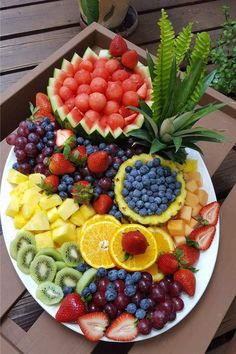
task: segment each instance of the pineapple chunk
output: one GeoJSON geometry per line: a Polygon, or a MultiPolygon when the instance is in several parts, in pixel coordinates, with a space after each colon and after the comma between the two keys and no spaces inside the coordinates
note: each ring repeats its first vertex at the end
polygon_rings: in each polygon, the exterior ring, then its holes
{"type": "Polygon", "coordinates": [[[77,238],[77,244],[80,245],[81,233],[81,228],[79,227],[76,228],[77,238]]]}
{"type": "Polygon", "coordinates": [[[183,171],[186,172],[195,172],[197,170],[198,162],[197,160],[191,159],[187,159],[183,165],[183,171]]]}
{"type": "Polygon", "coordinates": [[[192,228],[187,224],[185,224],[185,236],[189,236],[193,230],[193,228],[192,228]]]}
{"type": "Polygon", "coordinates": [[[29,177],[29,185],[32,186],[36,185],[37,186],[42,183],[42,179],[43,181],[45,177],[43,174],[37,173],[32,173],[34,174],[30,174],[29,177]]]}
{"type": "Polygon", "coordinates": [[[20,200],[17,196],[13,196],[11,199],[11,200],[8,206],[6,211],[6,215],[11,217],[15,217],[18,213],[20,209],[20,200]]]}
{"type": "Polygon", "coordinates": [[[192,207],[184,205],[180,211],[179,214],[180,219],[182,219],[188,222],[191,220],[192,211],[192,207]]]}
{"type": "Polygon", "coordinates": [[[35,211],[35,206],[36,208],[35,202],[34,204],[32,199],[32,203],[24,203],[21,210],[23,217],[28,220],[28,218],[29,220],[35,211]]]}
{"type": "Polygon", "coordinates": [[[49,222],[52,223],[57,219],[59,218],[59,216],[58,211],[56,207],[53,208],[47,211],[47,214],[49,222]]]}
{"type": "Polygon", "coordinates": [[[35,188],[36,187],[32,187],[32,188],[26,190],[23,196],[22,200],[22,204],[29,204],[34,203],[35,207],[37,205],[40,200],[42,196],[41,195],[35,188]]]}
{"type": "Polygon", "coordinates": [[[194,180],[190,180],[186,182],[186,189],[191,192],[193,193],[197,191],[198,189],[198,185],[196,181],[194,180]]]}
{"type": "Polygon", "coordinates": [[[7,181],[10,183],[15,184],[19,184],[23,182],[28,181],[28,176],[25,175],[21,173],[14,169],[10,169],[9,173],[8,174],[7,181]]]}
{"type": "Polygon", "coordinates": [[[74,224],[78,226],[82,226],[86,220],[87,220],[94,215],[95,215],[95,210],[91,207],[93,206],[82,205],[79,210],[78,210],[71,216],[70,221],[74,224]]]}
{"type": "Polygon", "coordinates": [[[197,206],[199,204],[199,200],[197,195],[189,191],[187,191],[185,202],[185,205],[193,207],[197,206]]]}
{"type": "Polygon", "coordinates": [[[85,220],[87,220],[96,214],[95,210],[94,209],[91,205],[82,205],[80,208],[82,215],[83,216],[85,220]]]}
{"type": "Polygon", "coordinates": [[[75,230],[75,226],[71,224],[67,223],[66,224],[57,228],[52,230],[52,237],[53,241],[61,245],[65,242],[76,242],[76,239],[77,235],[75,230]]]}
{"type": "Polygon", "coordinates": [[[62,201],[62,200],[59,195],[55,194],[49,196],[45,194],[41,197],[41,199],[39,203],[40,207],[45,210],[52,209],[54,207],[61,205],[62,201]]]}
{"type": "Polygon", "coordinates": [[[32,231],[44,231],[49,230],[49,223],[47,217],[45,213],[40,211],[41,212],[38,212],[34,213],[32,217],[24,227],[25,230],[32,231]]]}
{"type": "Polygon", "coordinates": [[[15,228],[19,229],[23,228],[23,227],[26,223],[27,221],[23,216],[21,213],[19,213],[15,216],[14,220],[14,224],[15,228]]]}
{"type": "Polygon", "coordinates": [[[71,198],[66,198],[59,207],[58,209],[58,213],[61,218],[65,220],[66,220],[79,209],[79,205],[71,198]]]}
{"type": "Polygon", "coordinates": [[[170,220],[167,225],[169,233],[173,236],[179,236],[184,235],[185,228],[185,224],[183,220],[176,219],[174,220],[170,220]]]}
{"type": "Polygon", "coordinates": [[[10,192],[10,195],[15,195],[22,196],[23,193],[28,189],[29,189],[29,182],[27,181],[25,182],[23,182],[18,185],[10,192]]]}
{"type": "Polygon", "coordinates": [[[54,248],[54,241],[53,243],[51,231],[47,231],[45,232],[36,234],[35,236],[36,246],[37,250],[39,250],[43,248],[51,247],[54,248]]]}
{"type": "Polygon", "coordinates": [[[196,219],[192,218],[191,219],[189,223],[188,223],[190,227],[194,229],[198,224],[198,221],[196,219]]]}
{"type": "Polygon", "coordinates": [[[199,203],[203,206],[205,206],[207,204],[208,200],[208,194],[205,190],[201,189],[199,191],[198,189],[197,197],[198,195],[199,203]]]}
{"type": "Polygon", "coordinates": [[[174,238],[175,246],[177,247],[181,245],[186,244],[186,240],[185,236],[181,235],[183,236],[174,236],[174,238]]]}
{"type": "Polygon", "coordinates": [[[200,204],[196,205],[194,208],[193,206],[192,213],[193,218],[194,217],[198,215],[200,210],[201,210],[202,206],[200,204]]]}
{"type": "Polygon", "coordinates": [[[50,228],[53,229],[54,229],[58,227],[66,224],[68,222],[66,222],[62,219],[61,218],[57,218],[52,224],[51,222],[50,228]]]}

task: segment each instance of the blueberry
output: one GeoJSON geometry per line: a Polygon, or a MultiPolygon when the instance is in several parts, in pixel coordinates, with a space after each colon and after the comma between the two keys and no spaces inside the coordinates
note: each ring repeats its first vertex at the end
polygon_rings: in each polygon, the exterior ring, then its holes
{"type": "Polygon", "coordinates": [[[117,278],[117,270],[113,269],[109,271],[108,272],[108,279],[111,281],[115,281],[117,278]]]}
{"type": "Polygon", "coordinates": [[[93,177],[89,175],[90,176],[87,176],[83,179],[85,180],[89,182],[89,183],[93,183],[94,179],[93,177]]]}
{"type": "Polygon", "coordinates": [[[67,186],[67,189],[69,193],[71,193],[73,188],[73,185],[71,184],[67,186]]]}
{"type": "Polygon", "coordinates": [[[162,200],[161,198],[157,196],[157,197],[154,198],[155,201],[158,205],[161,204],[162,200]]]}
{"type": "Polygon", "coordinates": [[[143,175],[147,174],[149,172],[149,168],[148,167],[144,165],[144,167],[143,165],[140,169],[140,173],[143,175]]]}
{"type": "Polygon", "coordinates": [[[134,272],[131,276],[131,278],[135,284],[137,282],[141,279],[141,272],[138,271],[134,272]]]}
{"type": "Polygon", "coordinates": [[[132,171],[130,173],[131,176],[136,177],[138,176],[138,173],[136,169],[132,169],[132,171]]]}
{"type": "Polygon", "coordinates": [[[115,300],[117,296],[117,292],[113,289],[108,289],[110,290],[106,290],[105,295],[106,300],[109,301],[113,301],[115,300]]]}
{"type": "Polygon", "coordinates": [[[84,273],[86,269],[86,265],[87,267],[86,263],[82,262],[80,263],[79,264],[76,268],[78,271],[84,273]]]}
{"type": "Polygon", "coordinates": [[[160,159],[159,158],[155,158],[153,161],[153,165],[154,167],[158,167],[160,164],[160,159]]]}
{"type": "Polygon", "coordinates": [[[65,286],[64,288],[63,286],[63,291],[64,295],[67,295],[72,293],[73,292],[73,288],[71,287],[69,287],[65,286]]]}
{"type": "Polygon", "coordinates": [[[110,168],[110,169],[106,171],[105,175],[107,176],[105,177],[113,178],[116,174],[116,170],[114,168],[110,168]]]}
{"type": "Polygon", "coordinates": [[[162,211],[159,207],[156,212],[157,215],[161,215],[162,213],[162,211]]]}
{"type": "Polygon", "coordinates": [[[58,193],[60,194],[58,195],[62,198],[60,199],[65,199],[69,196],[68,195],[66,192],[62,191],[58,193]]]}
{"type": "Polygon", "coordinates": [[[124,183],[124,187],[126,187],[129,191],[132,190],[132,185],[129,181],[125,180],[124,183]]]}
{"type": "Polygon", "coordinates": [[[175,189],[174,192],[174,193],[177,197],[180,193],[180,189],[175,189]]]}
{"type": "Polygon", "coordinates": [[[156,203],[153,203],[152,205],[151,203],[150,210],[154,212],[156,211],[158,207],[156,203]]]}
{"type": "Polygon", "coordinates": [[[157,192],[159,190],[160,190],[156,184],[152,184],[154,185],[151,185],[150,189],[152,190],[150,191],[157,192]]]}
{"type": "Polygon", "coordinates": [[[149,298],[145,298],[141,300],[140,303],[140,308],[144,310],[146,310],[150,307],[151,303],[151,302],[149,298]]]}
{"type": "Polygon", "coordinates": [[[27,124],[27,126],[30,132],[31,131],[35,131],[37,126],[36,125],[35,123],[29,121],[27,124]]]}
{"type": "Polygon", "coordinates": [[[121,158],[122,162],[125,162],[128,158],[126,156],[122,156],[121,158]]]}
{"type": "Polygon", "coordinates": [[[134,177],[128,174],[126,177],[127,180],[132,183],[135,181],[134,177]]]}
{"type": "Polygon", "coordinates": [[[145,189],[144,187],[141,192],[142,192],[142,195],[146,195],[147,191],[146,187],[145,189]]]}
{"type": "Polygon", "coordinates": [[[44,139],[42,139],[45,144],[46,142],[47,144],[48,140],[46,136],[44,137],[42,138],[44,139]]]}
{"type": "Polygon", "coordinates": [[[41,151],[43,150],[44,146],[45,145],[41,142],[40,142],[36,145],[38,150],[41,151]]]}
{"type": "Polygon", "coordinates": [[[150,202],[145,202],[145,205],[144,203],[145,208],[148,208],[146,209],[150,208],[151,204],[150,202]]]}
{"type": "Polygon", "coordinates": [[[50,132],[48,131],[53,131],[54,129],[54,127],[50,124],[49,124],[45,127],[45,131],[50,132]]]}
{"type": "Polygon", "coordinates": [[[54,132],[50,131],[46,133],[47,140],[48,138],[49,140],[54,138],[54,132]]]}
{"type": "Polygon", "coordinates": [[[165,196],[165,192],[163,191],[159,191],[158,194],[159,197],[161,198],[165,196]]]}
{"type": "Polygon", "coordinates": [[[140,308],[139,307],[135,313],[136,318],[140,320],[141,319],[145,318],[146,314],[146,311],[140,308]]]}
{"type": "Polygon", "coordinates": [[[122,269],[119,269],[117,273],[118,278],[121,279],[125,279],[127,274],[126,270],[122,269]]]}
{"type": "Polygon", "coordinates": [[[109,191],[107,194],[112,198],[114,198],[114,192],[113,191],[109,191]]]}
{"type": "Polygon", "coordinates": [[[119,149],[117,153],[118,158],[119,157],[123,157],[125,154],[124,150],[120,149],[119,149]]]}
{"type": "Polygon", "coordinates": [[[94,149],[92,145],[88,145],[87,147],[86,145],[86,154],[89,155],[93,153],[94,151],[94,149]]]}
{"type": "Polygon", "coordinates": [[[147,165],[148,168],[152,168],[153,166],[153,161],[147,161],[146,165],[147,165]]]}
{"type": "Polygon", "coordinates": [[[105,277],[107,274],[107,270],[105,268],[101,267],[99,269],[98,267],[97,273],[96,273],[99,278],[105,277]]]}
{"type": "Polygon", "coordinates": [[[171,200],[171,202],[175,201],[176,197],[175,195],[172,195],[170,202],[171,200]]]}
{"type": "Polygon", "coordinates": [[[95,283],[94,282],[90,283],[89,288],[89,289],[91,293],[95,293],[97,289],[97,287],[95,283]]]}
{"type": "Polygon", "coordinates": [[[115,289],[115,285],[111,282],[109,282],[106,287],[106,290],[114,290],[115,289]]]}
{"type": "Polygon", "coordinates": [[[120,166],[120,164],[118,163],[114,163],[113,166],[115,170],[118,170],[120,166]]]}
{"type": "Polygon", "coordinates": [[[167,204],[168,202],[168,198],[166,196],[162,198],[162,202],[163,204],[167,204]]]}
{"type": "Polygon", "coordinates": [[[139,175],[137,175],[135,179],[137,182],[141,182],[142,181],[142,177],[139,175]]]}
{"type": "Polygon", "coordinates": [[[167,178],[166,176],[166,181],[168,184],[174,182],[174,178],[172,176],[168,176],[167,178]]]}
{"type": "Polygon", "coordinates": [[[90,295],[91,292],[90,291],[89,287],[86,287],[82,290],[82,294],[81,292],[82,297],[86,298],[89,294],[90,295]]]}
{"type": "Polygon", "coordinates": [[[150,190],[148,190],[147,193],[148,196],[152,196],[153,194],[154,193],[150,190]]]}
{"type": "Polygon", "coordinates": [[[90,144],[90,141],[87,139],[86,138],[83,142],[83,146],[84,144],[86,146],[90,144]]]}
{"type": "Polygon", "coordinates": [[[131,197],[130,196],[126,196],[128,197],[125,197],[125,200],[128,204],[131,200],[131,197]]]}
{"type": "Polygon", "coordinates": [[[162,167],[158,167],[156,170],[156,171],[159,176],[163,176],[164,172],[162,167]]]}
{"type": "Polygon", "coordinates": [[[176,183],[175,181],[175,185],[176,189],[180,189],[181,188],[181,184],[178,180],[176,183]]]}
{"type": "Polygon", "coordinates": [[[133,193],[133,196],[138,198],[141,197],[142,194],[141,193],[138,189],[135,189],[133,193]]]}
{"type": "Polygon", "coordinates": [[[159,208],[162,210],[163,213],[167,208],[167,205],[165,204],[160,204],[159,208]]]}
{"type": "Polygon", "coordinates": [[[127,285],[124,290],[125,295],[126,295],[130,297],[135,295],[136,291],[136,286],[134,285],[127,285]]]}
{"type": "Polygon", "coordinates": [[[139,214],[142,216],[146,216],[147,214],[147,210],[144,208],[143,208],[139,210],[139,214]]]}
{"type": "Polygon", "coordinates": [[[64,183],[62,183],[58,185],[58,191],[60,192],[68,190],[67,189],[67,185],[64,183]]]}
{"type": "Polygon", "coordinates": [[[46,125],[47,127],[47,122],[45,121],[44,120],[41,124],[41,127],[45,129],[46,125]]]}
{"type": "Polygon", "coordinates": [[[143,202],[148,202],[149,199],[147,195],[142,195],[142,198],[141,198],[143,202]]]}
{"type": "Polygon", "coordinates": [[[18,170],[19,168],[19,164],[18,163],[14,163],[12,166],[13,169],[18,170]]]}
{"type": "Polygon", "coordinates": [[[131,274],[127,274],[125,280],[125,284],[126,286],[133,285],[134,284],[131,274]]]}
{"type": "Polygon", "coordinates": [[[137,306],[133,303],[129,303],[126,308],[126,311],[131,314],[135,314],[136,310],[137,310],[137,306]]]}
{"type": "Polygon", "coordinates": [[[138,208],[142,208],[144,206],[144,202],[142,200],[138,200],[136,204],[136,205],[138,208]]]}
{"type": "Polygon", "coordinates": [[[106,143],[100,143],[98,147],[99,147],[99,150],[104,150],[106,147],[107,146],[106,143]]]}
{"type": "Polygon", "coordinates": [[[143,165],[142,161],[141,160],[137,160],[134,165],[137,169],[140,169],[143,165]]]}
{"type": "Polygon", "coordinates": [[[149,187],[150,185],[150,180],[149,179],[145,179],[144,181],[143,179],[143,184],[145,187],[149,187]]]}
{"type": "Polygon", "coordinates": [[[173,191],[175,188],[175,183],[170,183],[169,186],[169,188],[173,191]]]}
{"type": "Polygon", "coordinates": [[[166,191],[166,189],[165,185],[161,184],[159,187],[159,191],[166,191]]]}
{"type": "Polygon", "coordinates": [[[127,166],[125,169],[125,173],[126,172],[128,173],[132,171],[132,167],[131,166],[127,166]]]}
{"type": "Polygon", "coordinates": [[[150,171],[148,174],[148,177],[151,179],[156,179],[156,173],[154,171],[150,171]]]}
{"type": "Polygon", "coordinates": [[[134,209],[135,207],[135,203],[132,199],[129,203],[128,201],[128,205],[130,209],[134,209]]]}
{"type": "Polygon", "coordinates": [[[82,145],[84,142],[84,138],[82,137],[78,137],[77,139],[77,143],[80,145],[82,145]]]}

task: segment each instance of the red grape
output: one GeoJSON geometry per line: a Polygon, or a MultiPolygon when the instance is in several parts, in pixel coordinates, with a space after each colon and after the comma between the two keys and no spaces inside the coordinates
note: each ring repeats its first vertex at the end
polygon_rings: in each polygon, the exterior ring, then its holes
{"type": "Polygon", "coordinates": [[[38,163],[34,168],[34,172],[37,173],[39,173],[44,174],[45,172],[46,167],[45,166],[43,163],[38,163]]]}
{"type": "Polygon", "coordinates": [[[171,312],[171,314],[169,316],[169,321],[171,321],[171,322],[175,320],[176,318],[176,312],[171,312]]]}
{"type": "Polygon", "coordinates": [[[28,136],[28,138],[29,142],[36,143],[38,143],[40,139],[37,134],[33,133],[30,133],[28,136]]]}
{"type": "Polygon", "coordinates": [[[24,121],[22,121],[19,123],[19,127],[23,128],[27,128],[27,123],[24,119],[24,121]]]}
{"type": "Polygon", "coordinates": [[[36,133],[40,136],[44,136],[45,132],[44,128],[40,126],[37,126],[36,131],[36,133]]]}
{"type": "Polygon", "coordinates": [[[97,288],[99,292],[105,292],[106,290],[106,288],[109,282],[109,279],[107,278],[103,278],[99,280],[98,283],[97,288]]]}
{"type": "Polygon", "coordinates": [[[15,133],[11,133],[13,134],[8,135],[6,139],[6,142],[10,145],[15,145],[16,137],[17,139],[17,134],[15,133]]]}
{"type": "Polygon", "coordinates": [[[165,310],[157,310],[153,312],[152,319],[152,324],[155,329],[160,329],[164,327],[164,326],[167,322],[169,317],[165,310]]]}
{"type": "Polygon", "coordinates": [[[164,279],[160,281],[159,284],[160,287],[163,288],[164,291],[167,292],[168,292],[169,288],[169,281],[166,279],[164,279]]]}
{"type": "Polygon", "coordinates": [[[110,178],[106,177],[102,177],[99,181],[98,185],[105,191],[109,191],[112,187],[112,182],[110,178]]]}
{"type": "Polygon", "coordinates": [[[138,289],[143,293],[148,293],[151,287],[151,281],[147,279],[141,279],[138,283],[138,289]]]}
{"type": "Polygon", "coordinates": [[[141,319],[138,324],[138,330],[140,334],[146,335],[150,333],[152,329],[152,322],[150,320],[146,319],[141,319]]]}
{"type": "Polygon", "coordinates": [[[114,302],[114,304],[117,308],[118,309],[122,310],[125,309],[129,302],[129,298],[124,294],[122,293],[118,293],[117,297],[114,302]]]}
{"type": "Polygon", "coordinates": [[[88,308],[89,312],[96,312],[100,310],[100,309],[95,303],[91,302],[88,304],[88,308]]]}
{"type": "Polygon", "coordinates": [[[155,286],[151,288],[150,294],[150,298],[156,302],[159,302],[164,301],[165,297],[165,293],[163,289],[158,285],[155,285],[155,286]]]}
{"type": "Polygon", "coordinates": [[[27,157],[26,152],[25,154],[24,150],[17,150],[15,154],[18,162],[22,162],[26,161],[27,157]]]}
{"type": "Polygon", "coordinates": [[[36,158],[37,163],[39,163],[43,162],[44,158],[44,155],[43,154],[39,154],[36,158]]]}
{"type": "Polygon", "coordinates": [[[119,293],[124,291],[125,285],[124,281],[120,279],[118,279],[113,282],[113,283],[115,287],[115,288],[117,291],[119,293]]]}
{"type": "Polygon", "coordinates": [[[171,300],[166,300],[162,302],[161,302],[159,306],[159,308],[160,310],[164,310],[169,314],[174,311],[174,306],[171,300]]]}
{"type": "Polygon", "coordinates": [[[142,272],[141,275],[142,273],[142,279],[149,280],[151,283],[153,281],[152,276],[150,273],[146,272],[142,272]]]}
{"type": "Polygon", "coordinates": [[[24,174],[30,174],[31,170],[31,166],[27,163],[22,163],[24,164],[20,164],[19,167],[19,172],[23,173],[24,174]]]}
{"type": "Polygon", "coordinates": [[[184,308],[184,304],[183,300],[179,297],[174,297],[173,296],[172,301],[174,308],[175,311],[180,311],[184,308]]]}
{"type": "Polygon", "coordinates": [[[25,152],[26,152],[28,156],[32,157],[36,156],[38,152],[35,144],[31,143],[27,143],[25,147],[25,152]]]}
{"type": "Polygon", "coordinates": [[[27,143],[27,139],[25,137],[19,136],[17,138],[16,136],[15,142],[15,146],[20,149],[24,149],[24,148],[27,143]]]}
{"type": "Polygon", "coordinates": [[[111,319],[115,318],[117,314],[117,310],[116,306],[112,303],[109,303],[105,304],[104,308],[104,312],[107,314],[110,319],[111,319]]]}
{"type": "Polygon", "coordinates": [[[170,283],[169,288],[169,293],[171,297],[178,297],[180,294],[182,290],[182,287],[180,283],[176,281],[172,281],[174,282],[170,283]]]}
{"type": "Polygon", "coordinates": [[[107,301],[106,302],[105,294],[102,292],[96,292],[93,296],[93,300],[94,304],[100,307],[100,306],[104,306],[105,305],[107,301]]]}
{"type": "Polygon", "coordinates": [[[137,305],[138,307],[140,302],[144,297],[145,296],[144,294],[140,292],[136,292],[136,294],[131,298],[131,302],[137,305]]]}

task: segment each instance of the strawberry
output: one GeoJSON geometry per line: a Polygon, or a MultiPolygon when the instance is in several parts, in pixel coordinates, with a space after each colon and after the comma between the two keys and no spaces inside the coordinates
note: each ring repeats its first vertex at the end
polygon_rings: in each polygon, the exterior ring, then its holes
{"type": "Polygon", "coordinates": [[[175,273],[179,268],[179,265],[177,257],[174,254],[170,253],[165,253],[160,255],[157,262],[158,268],[162,273],[167,274],[171,274],[175,273]]]}
{"type": "Polygon", "coordinates": [[[49,162],[49,169],[52,174],[57,175],[62,175],[67,173],[71,173],[75,172],[76,169],[74,165],[69,161],[68,161],[62,153],[56,153],[52,155],[49,162]]]}
{"type": "Polygon", "coordinates": [[[205,225],[207,226],[202,226],[192,231],[190,235],[189,234],[189,239],[197,242],[198,248],[201,250],[205,250],[209,248],[215,235],[216,229],[214,225],[205,225]]]}
{"type": "Polygon", "coordinates": [[[200,216],[202,220],[208,224],[212,225],[216,225],[218,220],[220,208],[220,205],[217,201],[210,203],[202,208],[199,213],[200,216]]]}
{"type": "Polygon", "coordinates": [[[128,50],[130,51],[126,51],[123,55],[122,53],[121,62],[126,68],[133,69],[135,68],[138,62],[138,55],[136,51],[134,50],[128,50]]]}
{"type": "Polygon", "coordinates": [[[74,134],[71,130],[67,129],[58,129],[56,132],[56,146],[60,148],[66,145],[73,146],[76,140],[76,138],[74,134]]]}
{"type": "Polygon", "coordinates": [[[95,210],[97,214],[106,214],[111,208],[113,203],[113,199],[109,196],[106,194],[101,194],[93,203],[93,207],[95,210]]]}
{"type": "Polygon", "coordinates": [[[140,99],[141,99],[145,100],[147,95],[147,89],[148,91],[147,84],[145,83],[138,89],[137,93],[140,99]]]}
{"type": "Polygon", "coordinates": [[[33,117],[36,119],[47,117],[51,122],[54,122],[55,120],[55,116],[54,118],[53,114],[42,108],[38,109],[34,114],[33,117]]]}
{"type": "Polygon", "coordinates": [[[130,341],[137,337],[138,333],[137,324],[137,319],[132,315],[128,313],[123,313],[113,321],[106,331],[106,336],[110,339],[118,341],[130,341]]]}
{"type": "Polygon", "coordinates": [[[144,235],[139,231],[130,231],[123,235],[122,240],[122,247],[126,253],[130,254],[131,255],[136,255],[145,253],[146,250],[149,244],[148,243],[144,235]]]}
{"type": "Polygon", "coordinates": [[[193,296],[195,293],[196,283],[196,279],[193,272],[191,270],[181,268],[183,269],[179,269],[174,275],[174,280],[179,282],[182,286],[184,291],[190,296],[193,296]]]}
{"type": "Polygon", "coordinates": [[[82,300],[78,294],[74,293],[70,294],[68,294],[63,300],[57,312],[55,317],[57,321],[62,322],[76,322],[80,316],[84,315],[86,313],[86,309],[85,304],[82,300]]]}
{"type": "Polygon", "coordinates": [[[97,341],[103,337],[105,330],[109,323],[109,320],[106,314],[102,312],[92,312],[90,313],[89,313],[79,317],[77,321],[80,327],[86,338],[90,340],[91,341],[97,341]]]}
{"type": "Polygon", "coordinates": [[[88,159],[87,160],[87,164],[90,171],[96,174],[98,174],[102,173],[106,171],[109,165],[109,156],[107,152],[103,151],[98,151],[89,155],[88,159]]]}
{"type": "Polygon", "coordinates": [[[125,41],[120,35],[116,35],[112,41],[111,42],[109,48],[110,54],[115,57],[120,56],[128,50],[128,49],[127,45],[125,41]]]}
{"type": "Polygon", "coordinates": [[[59,177],[55,175],[49,175],[44,179],[40,185],[41,188],[46,191],[46,194],[52,194],[56,192],[59,184],[59,177]]]}
{"type": "Polygon", "coordinates": [[[82,145],[81,146],[77,146],[76,148],[71,151],[72,156],[75,157],[76,157],[77,153],[76,155],[76,151],[78,151],[78,157],[80,158],[84,158],[82,157],[86,156],[86,146],[82,145]]]}
{"type": "Polygon", "coordinates": [[[184,245],[181,245],[176,248],[176,252],[177,258],[178,258],[181,265],[185,268],[190,267],[196,263],[199,258],[200,254],[200,252],[198,248],[192,247],[187,244],[182,244],[184,245]]]}
{"type": "Polygon", "coordinates": [[[41,108],[39,109],[43,109],[49,113],[53,112],[52,111],[52,108],[49,100],[47,95],[43,93],[39,92],[36,95],[36,107],[41,108]]]}
{"type": "Polygon", "coordinates": [[[83,180],[75,183],[72,189],[72,195],[74,200],[79,204],[88,204],[93,195],[93,189],[91,185],[88,181],[83,181],[83,180]]]}

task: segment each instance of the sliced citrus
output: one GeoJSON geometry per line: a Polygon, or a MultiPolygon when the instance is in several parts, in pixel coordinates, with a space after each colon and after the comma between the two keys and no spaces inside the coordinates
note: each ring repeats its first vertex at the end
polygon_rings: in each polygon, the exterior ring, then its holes
{"type": "Polygon", "coordinates": [[[113,261],[109,252],[109,245],[112,237],[115,232],[119,229],[120,225],[113,222],[106,220],[108,221],[99,221],[92,224],[88,224],[80,233],[80,251],[83,258],[91,267],[96,268],[102,267],[107,268],[111,268],[115,266],[114,261],[113,261]]]}
{"type": "Polygon", "coordinates": [[[83,225],[81,229],[81,232],[87,228],[88,226],[97,222],[109,221],[112,222],[117,225],[120,226],[121,224],[116,218],[111,215],[106,214],[102,215],[99,215],[97,214],[88,219],[83,225]]]}
{"type": "Polygon", "coordinates": [[[158,249],[158,253],[165,252],[170,252],[174,251],[175,247],[175,246],[174,242],[172,238],[167,232],[162,229],[158,227],[149,227],[148,229],[152,232],[155,237],[157,244],[158,249]]]}
{"type": "Polygon", "coordinates": [[[158,252],[155,237],[152,232],[143,226],[136,224],[126,224],[128,225],[123,225],[114,233],[110,243],[109,249],[110,253],[116,264],[120,267],[130,271],[134,271],[143,270],[147,268],[153,264],[156,260],[158,252]],[[137,255],[131,256],[125,261],[125,252],[122,248],[122,239],[123,235],[131,231],[140,231],[145,237],[149,245],[146,250],[145,253],[137,255]]]}
{"type": "Polygon", "coordinates": [[[157,282],[163,279],[164,278],[164,274],[159,271],[156,261],[155,263],[145,270],[145,271],[150,273],[152,275],[153,281],[157,282]]]}

